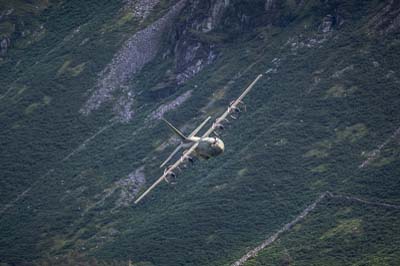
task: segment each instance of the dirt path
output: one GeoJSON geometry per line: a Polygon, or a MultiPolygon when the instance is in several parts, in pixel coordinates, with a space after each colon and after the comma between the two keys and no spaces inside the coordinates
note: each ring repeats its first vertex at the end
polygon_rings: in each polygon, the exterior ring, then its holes
{"type": "Polygon", "coordinates": [[[400,205],[397,205],[380,202],[375,202],[362,199],[357,197],[337,194],[328,191],[321,194],[314,202],[309,205],[297,216],[290,222],[286,224],[274,234],[266,239],[259,245],[248,252],[242,257],[238,260],[234,262],[231,266],[241,266],[250,259],[256,256],[261,251],[275,242],[279,237],[283,233],[290,230],[293,226],[305,218],[310,212],[314,210],[321,201],[327,198],[339,199],[344,200],[375,206],[396,209],[400,209],[400,205]]]}
{"type": "Polygon", "coordinates": [[[359,168],[363,168],[367,166],[373,161],[378,158],[380,154],[382,149],[388,145],[392,140],[394,140],[400,136],[400,126],[393,134],[374,150],[368,153],[367,159],[361,164],[360,163],[359,168]]]}

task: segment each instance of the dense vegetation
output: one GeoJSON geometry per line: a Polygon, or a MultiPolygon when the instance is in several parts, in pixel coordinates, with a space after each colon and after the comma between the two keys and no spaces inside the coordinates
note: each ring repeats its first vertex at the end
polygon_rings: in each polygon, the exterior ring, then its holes
{"type": "Polygon", "coordinates": [[[283,236],[270,247],[264,250],[254,259],[248,261],[245,265],[251,266],[262,265],[303,265],[397,265],[399,261],[399,231],[398,227],[399,209],[394,210],[380,206],[376,206],[343,200],[332,199],[319,206],[317,211],[306,219],[303,223],[296,225],[291,232],[283,236]]]}
{"type": "MultiPolygon", "coordinates": [[[[18,38],[0,63],[0,175],[0,264],[56,264],[73,265],[73,261],[90,265],[114,265],[132,260],[135,265],[228,265],[292,219],[324,191],[356,196],[367,200],[400,204],[399,159],[399,134],[394,134],[400,125],[398,109],[400,105],[399,75],[400,45],[398,32],[386,33],[374,28],[375,18],[387,4],[379,1],[307,1],[299,5],[294,1],[282,1],[271,14],[264,10],[265,1],[231,1],[219,26],[209,33],[194,32],[191,37],[215,45],[217,59],[185,84],[168,89],[166,93],[154,93],[156,85],[162,83],[174,63],[173,54],[167,53],[174,44],[174,38],[166,33],[163,46],[157,57],[129,82],[129,86],[138,90],[135,102],[137,110],[131,123],[120,123],[114,117],[110,103],[86,117],[79,113],[101,72],[121,46],[131,35],[159,18],[174,3],[162,0],[143,23],[121,11],[121,1],[71,1],[50,1],[48,7],[35,16],[31,26],[43,24],[46,31],[38,39],[36,34],[18,38]],[[222,157],[197,163],[180,175],[176,186],[161,185],[140,205],[120,206],[122,188],[115,185],[143,165],[148,186],[161,172],[158,166],[171,150],[171,146],[164,150],[158,148],[170,135],[163,124],[147,118],[159,105],[170,101],[188,90],[193,90],[191,97],[178,108],[165,114],[176,125],[193,127],[207,115],[215,116],[260,73],[265,74],[246,100],[248,110],[222,134],[227,149],[222,157]],[[365,166],[360,167],[381,145],[380,151],[365,166]],[[322,22],[331,19],[331,26],[325,31],[322,22]]],[[[303,221],[247,265],[397,265],[400,260],[399,210],[386,209],[330,199],[319,206],[303,221]]],[[[185,9],[176,23],[184,23],[190,12],[185,9]]],[[[207,13],[207,4],[197,11],[207,13]]]]}

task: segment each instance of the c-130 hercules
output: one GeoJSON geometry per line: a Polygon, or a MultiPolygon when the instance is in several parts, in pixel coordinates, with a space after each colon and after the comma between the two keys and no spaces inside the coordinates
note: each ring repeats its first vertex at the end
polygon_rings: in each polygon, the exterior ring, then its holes
{"type": "Polygon", "coordinates": [[[200,137],[196,135],[212,117],[209,117],[188,136],[187,137],[170,123],[163,119],[176,135],[181,139],[181,143],[161,165],[160,168],[164,167],[181,148],[186,148],[181,157],[173,164],[165,168],[163,175],[146,190],[140,197],[135,200],[135,204],[139,203],[145,196],[161,182],[164,180],[168,183],[170,178],[174,178],[176,175],[174,172],[175,169],[180,169],[179,166],[187,162],[193,162],[192,156],[194,156],[205,159],[217,156],[223,153],[225,147],[224,142],[220,139],[216,129],[224,129],[223,123],[228,121],[228,116],[233,119],[237,119],[233,114],[241,112],[240,106],[242,105],[245,110],[245,106],[242,100],[254,86],[262,76],[261,73],[245,90],[236,100],[232,101],[226,111],[219,117],[215,121],[209,129],[200,137]],[[213,133],[215,136],[211,137],[209,136],[213,133]]]}

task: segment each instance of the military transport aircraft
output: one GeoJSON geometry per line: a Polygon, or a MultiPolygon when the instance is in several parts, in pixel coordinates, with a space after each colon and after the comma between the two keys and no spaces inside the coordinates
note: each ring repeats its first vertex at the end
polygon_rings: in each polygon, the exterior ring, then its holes
{"type": "Polygon", "coordinates": [[[185,148],[186,149],[177,161],[164,169],[163,175],[144,192],[140,197],[135,200],[135,205],[139,202],[153,189],[163,180],[170,184],[170,179],[177,177],[173,170],[180,169],[179,166],[188,162],[193,162],[192,156],[207,159],[220,155],[224,150],[224,142],[219,138],[219,134],[215,131],[224,129],[223,123],[228,122],[228,117],[235,120],[237,118],[234,114],[242,112],[240,108],[246,108],[242,100],[254,86],[262,76],[261,73],[245,90],[236,100],[232,101],[226,111],[219,117],[215,121],[209,129],[200,137],[196,135],[212,117],[209,117],[200,125],[187,137],[170,123],[164,119],[163,119],[176,135],[181,139],[181,143],[161,165],[162,169],[173,157],[180,149],[185,148]],[[210,136],[212,134],[215,136],[210,136]]]}

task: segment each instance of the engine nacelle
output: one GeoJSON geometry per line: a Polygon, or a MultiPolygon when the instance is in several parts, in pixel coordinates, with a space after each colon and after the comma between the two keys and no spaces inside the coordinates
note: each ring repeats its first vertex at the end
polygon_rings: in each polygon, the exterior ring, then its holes
{"type": "Polygon", "coordinates": [[[218,129],[223,130],[226,128],[221,124],[218,124],[217,128],[218,126],[218,129]]]}
{"type": "Polygon", "coordinates": [[[165,176],[164,180],[168,183],[169,183],[173,184],[176,178],[176,174],[175,173],[171,171],[172,172],[170,172],[165,176]]]}
{"type": "Polygon", "coordinates": [[[232,110],[236,113],[240,113],[241,111],[241,109],[237,107],[232,107],[232,110]]]}

